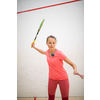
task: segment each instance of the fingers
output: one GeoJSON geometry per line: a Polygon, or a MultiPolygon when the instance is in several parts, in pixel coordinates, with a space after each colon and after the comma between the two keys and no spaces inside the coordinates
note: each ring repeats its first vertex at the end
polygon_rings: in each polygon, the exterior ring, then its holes
{"type": "Polygon", "coordinates": [[[78,75],[83,79],[84,79],[84,76],[82,75],[78,75]]]}
{"type": "Polygon", "coordinates": [[[82,75],[77,72],[73,72],[74,75],[78,75],[83,79],[84,79],[84,75],[82,75]]]}
{"type": "Polygon", "coordinates": [[[81,75],[81,78],[84,79],[84,77],[85,76],[81,75]]]}
{"type": "Polygon", "coordinates": [[[35,44],[36,43],[32,43],[31,46],[32,47],[34,48],[35,44]]]}

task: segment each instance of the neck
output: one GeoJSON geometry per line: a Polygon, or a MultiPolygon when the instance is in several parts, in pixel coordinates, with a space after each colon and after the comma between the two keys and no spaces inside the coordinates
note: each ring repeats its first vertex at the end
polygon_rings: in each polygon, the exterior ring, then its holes
{"type": "Polygon", "coordinates": [[[57,49],[49,49],[50,54],[54,53],[56,50],[57,49]]]}

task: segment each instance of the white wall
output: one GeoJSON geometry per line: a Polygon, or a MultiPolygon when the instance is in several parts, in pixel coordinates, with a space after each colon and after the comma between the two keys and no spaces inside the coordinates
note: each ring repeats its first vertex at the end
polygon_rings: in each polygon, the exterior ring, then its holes
{"type": "MultiPolygon", "coordinates": [[[[57,39],[57,43],[56,48],[60,50],[72,61],[77,65],[78,71],[82,74],[84,74],[84,25],[84,2],[82,1],[78,1],[80,2],[76,2],[68,4],[58,6],[39,10],[35,11],[28,12],[20,14],[17,15],[17,93],[18,97],[47,97],[48,95],[48,64],[47,64],[45,55],[43,55],[39,53],[35,50],[31,48],[31,44],[35,36],[39,26],[42,20],[45,19],[45,21],[41,29],[36,41],[35,45],[39,48],[45,50],[47,50],[46,41],[47,36],[51,35],[51,34],[55,36],[57,39]]],[[[68,64],[64,62],[64,68],[65,68],[67,72],[69,77],[70,87],[69,95],[72,96],[84,96],[84,80],[83,80],[78,76],[74,76],[73,73],[73,69],[68,64]]],[[[56,93],[56,97],[60,97],[61,96],[60,91],[58,86],[56,93]]],[[[22,3],[22,1],[20,5],[20,0],[18,0],[18,8],[20,8],[22,3]]],[[[35,5],[34,0],[33,0],[33,4],[35,5]]],[[[24,6],[26,5],[27,7],[27,3],[25,3],[24,6]]]]}

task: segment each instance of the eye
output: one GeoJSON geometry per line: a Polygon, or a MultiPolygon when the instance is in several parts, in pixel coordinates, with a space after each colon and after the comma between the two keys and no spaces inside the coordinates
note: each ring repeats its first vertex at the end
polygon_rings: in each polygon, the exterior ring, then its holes
{"type": "Polygon", "coordinates": [[[54,41],[53,44],[55,44],[54,41]]]}
{"type": "Polygon", "coordinates": [[[48,43],[51,44],[51,42],[48,43]]]}

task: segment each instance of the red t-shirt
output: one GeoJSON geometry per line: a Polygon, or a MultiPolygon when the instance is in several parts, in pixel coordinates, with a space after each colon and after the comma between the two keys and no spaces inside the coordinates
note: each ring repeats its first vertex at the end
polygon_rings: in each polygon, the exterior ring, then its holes
{"type": "Polygon", "coordinates": [[[50,57],[49,52],[49,48],[46,52],[47,61],[49,66],[49,78],[56,80],[64,80],[68,78],[67,72],[66,71],[63,67],[63,61],[66,57],[63,53],[62,51],[56,49],[56,50],[53,57],[50,57]]]}

